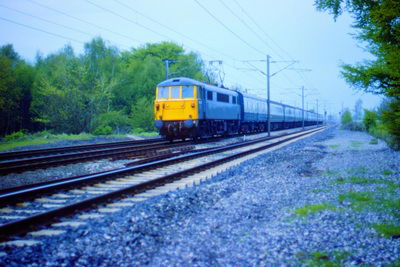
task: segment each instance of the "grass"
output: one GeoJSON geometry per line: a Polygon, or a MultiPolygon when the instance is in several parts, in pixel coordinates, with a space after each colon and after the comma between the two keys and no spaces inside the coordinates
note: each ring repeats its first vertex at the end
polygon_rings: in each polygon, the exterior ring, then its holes
{"type": "Polygon", "coordinates": [[[328,189],[324,189],[320,188],[318,189],[314,189],[310,190],[310,192],[315,193],[325,193],[331,191],[328,189]]]}
{"type": "Polygon", "coordinates": [[[380,179],[368,179],[355,176],[351,176],[353,177],[346,178],[340,177],[336,179],[331,181],[332,184],[358,184],[362,185],[377,184],[389,184],[392,182],[380,179]]]}
{"type": "Polygon", "coordinates": [[[400,225],[384,224],[375,224],[371,226],[382,236],[386,238],[400,238],[400,225]]]}
{"type": "Polygon", "coordinates": [[[343,203],[344,201],[350,202],[351,207],[354,209],[359,211],[367,208],[371,208],[374,203],[374,199],[371,192],[357,192],[351,191],[349,192],[344,194],[340,194],[338,197],[339,202],[343,203]]]}
{"type": "MultiPolygon", "coordinates": [[[[17,147],[26,146],[30,146],[47,144],[65,140],[89,140],[98,136],[86,133],[76,134],[52,134],[46,131],[41,132],[30,135],[25,135],[20,138],[12,140],[7,140],[0,143],[0,151],[10,150],[17,147]]],[[[141,132],[139,133],[135,133],[132,135],[143,136],[155,136],[159,134],[155,132],[141,132]]],[[[114,134],[116,135],[111,135],[103,136],[101,137],[110,138],[126,138],[128,135],[118,135],[114,134]]]]}
{"type": "Polygon", "coordinates": [[[340,145],[341,144],[333,144],[328,146],[333,149],[337,149],[340,145]]]}
{"type": "Polygon", "coordinates": [[[321,205],[316,205],[308,206],[294,210],[294,214],[301,216],[305,216],[316,213],[321,211],[328,210],[335,210],[335,207],[330,205],[324,204],[319,204],[321,205]]]}
{"type": "MultiPolygon", "coordinates": [[[[350,252],[342,251],[335,251],[331,253],[317,251],[310,254],[308,258],[302,260],[303,263],[307,266],[325,266],[330,267],[343,266],[346,260],[351,254],[350,252]]],[[[302,253],[297,257],[304,257],[302,253]]]]}
{"type": "Polygon", "coordinates": [[[12,140],[0,143],[0,151],[2,151],[12,149],[18,147],[24,146],[39,145],[53,143],[57,141],[66,140],[89,140],[95,137],[95,136],[90,134],[84,133],[76,135],[63,134],[57,135],[55,135],[37,136],[33,135],[22,139],[12,140]]]}
{"type": "Polygon", "coordinates": [[[338,171],[331,170],[327,170],[325,171],[321,174],[331,176],[335,175],[339,175],[341,173],[338,171]]]}
{"type": "Polygon", "coordinates": [[[147,136],[145,137],[156,136],[160,134],[157,132],[133,132],[132,135],[141,136],[147,136]]]}
{"type": "Polygon", "coordinates": [[[383,175],[388,176],[392,175],[393,173],[393,172],[386,170],[382,172],[383,175]]]}
{"type": "Polygon", "coordinates": [[[362,147],[360,146],[364,143],[357,141],[351,141],[351,147],[353,148],[357,148],[362,147]]]}
{"type": "Polygon", "coordinates": [[[349,169],[345,171],[349,174],[352,174],[357,172],[362,173],[367,173],[367,169],[364,167],[359,166],[359,167],[353,169],[349,169]]]}
{"type": "Polygon", "coordinates": [[[370,192],[358,192],[350,191],[347,193],[338,195],[338,200],[341,202],[347,200],[351,202],[364,202],[373,200],[372,193],[370,192]]]}
{"type": "Polygon", "coordinates": [[[378,144],[378,140],[374,138],[370,140],[369,144],[373,144],[374,145],[378,144]]]}

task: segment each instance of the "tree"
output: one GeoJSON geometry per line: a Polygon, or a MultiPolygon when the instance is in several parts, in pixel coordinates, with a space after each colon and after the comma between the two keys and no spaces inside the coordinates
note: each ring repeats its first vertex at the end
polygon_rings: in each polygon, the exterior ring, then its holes
{"type": "Polygon", "coordinates": [[[3,135],[24,129],[31,129],[29,108],[31,101],[31,89],[35,73],[32,66],[24,62],[14,50],[12,45],[6,45],[0,48],[0,134],[3,135]]]}
{"type": "Polygon", "coordinates": [[[371,129],[376,127],[377,122],[378,118],[377,114],[373,111],[372,111],[365,109],[364,111],[364,115],[362,120],[365,128],[368,132],[371,129]]]}
{"type": "Polygon", "coordinates": [[[315,4],[318,10],[327,11],[333,15],[335,20],[346,10],[353,16],[355,22],[353,26],[357,31],[356,38],[360,41],[366,44],[366,49],[374,56],[374,60],[366,60],[360,63],[354,65],[342,64],[342,75],[346,81],[358,90],[359,89],[376,94],[382,94],[395,100],[389,106],[389,110],[383,113],[383,120],[389,131],[394,137],[395,143],[400,146],[400,69],[400,25],[399,21],[400,13],[400,1],[396,0],[315,0],[315,4]]]}
{"type": "Polygon", "coordinates": [[[344,126],[351,124],[353,121],[351,113],[349,110],[344,111],[341,117],[341,124],[344,126]]]}
{"type": "Polygon", "coordinates": [[[202,59],[196,53],[186,53],[182,46],[168,42],[147,45],[130,51],[121,53],[117,48],[109,45],[102,39],[98,37],[85,44],[83,53],[79,55],[75,54],[71,46],[67,45],[58,52],[45,56],[38,54],[34,67],[23,61],[13,49],[12,45],[0,46],[0,134],[4,135],[21,129],[36,130],[46,128],[58,133],[69,133],[92,132],[102,134],[113,133],[125,133],[135,128],[150,131],[154,130],[153,124],[154,120],[153,107],[156,85],[165,79],[165,65],[163,60],[176,60],[171,66],[171,74],[206,81],[202,59]]]}

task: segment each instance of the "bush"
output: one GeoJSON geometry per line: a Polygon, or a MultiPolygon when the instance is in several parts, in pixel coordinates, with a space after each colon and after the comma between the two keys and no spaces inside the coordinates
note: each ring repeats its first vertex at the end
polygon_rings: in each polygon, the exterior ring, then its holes
{"type": "Polygon", "coordinates": [[[394,101],[389,104],[389,109],[387,110],[382,111],[382,116],[381,118],[386,128],[388,133],[392,136],[392,141],[388,144],[394,149],[399,150],[400,148],[400,101],[394,101]]]}
{"type": "Polygon", "coordinates": [[[371,128],[375,128],[377,123],[378,117],[378,116],[375,112],[365,109],[364,111],[364,115],[362,120],[365,128],[368,133],[371,128]]]}
{"type": "Polygon", "coordinates": [[[152,102],[143,97],[136,102],[132,105],[132,109],[131,116],[133,119],[133,125],[135,129],[140,128],[147,132],[151,132],[155,131],[154,122],[154,113],[153,106],[154,106],[152,102]]]}
{"type": "Polygon", "coordinates": [[[364,131],[364,125],[360,122],[352,122],[347,124],[346,124],[342,126],[342,129],[345,129],[353,131],[364,131]]]}
{"type": "Polygon", "coordinates": [[[115,111],[104,113],[97,116],[92,127],[94,134],[100,134],[102,135],[115,133],[118,134],[129,133],[132,129],[132,120],[126,115],[121,112],[115,111]]]}
{"type": "Polygon", "coordinates": [[[351,123],[353,122],[351,113],[349,113],[351,112],[347,110],[342,114],[341,119],[341,123],[342,125],[346,125],[351,123]]]}
{"type": "Polygon", "coordinates": [[[32,135],[33,138],[40,138],[38,137],[48,138],[52,136],[53,134],[54,133],[50,130],[42,130],[44,131],[37,132],[33,134],[32,135]]]}
{"type": "Polygon", "coordinates": [[[100,126],[96,128],[93,132],[93,134],[98,135],[108,135],[112,134],[113,130],[110,126],[106,125],[104,126],[100,126]]]}
{"type": "Polygon", "coordinates": [[[21,130],[22,131],[15,132],[9,135],[7,135],[4,137],[6,141],[11,141],[20,139],[24,139],[28,137],[25,133],[25,132],[21,130]]]}

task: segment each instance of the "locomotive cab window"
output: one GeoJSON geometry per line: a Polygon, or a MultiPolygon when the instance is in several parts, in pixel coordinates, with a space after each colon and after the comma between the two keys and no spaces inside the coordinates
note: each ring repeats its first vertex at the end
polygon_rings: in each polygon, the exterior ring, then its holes
{"type": "Polygon", "coordinates": [[[168,98],[169,94],[169,88],[167,87],[159,87],[158,90],[158,98],[166,98],[164,99],[168,98]]]}
{"type": "Polygon", "coordinates": [[[182,98],[193,98],[194,96],[194,87],[188,86],[182,86],[182,98]]]}
{"type": "Polygon", "coordinates": [[[207,100],[213,100],[213,93],[211,91],[207,91],[207,100]]]}
{"type": "Polygon", "coordinates": [[[235,104],[236,104],[236,96],[232,96],[232,103],[235,104]]]}
{"type": "Polygon", "coordinates": [[[171,97],[172,99],[176,99],[180,98],[180,87],[178,86],[173,86],[175,87],[171,87],[171,97]]]}

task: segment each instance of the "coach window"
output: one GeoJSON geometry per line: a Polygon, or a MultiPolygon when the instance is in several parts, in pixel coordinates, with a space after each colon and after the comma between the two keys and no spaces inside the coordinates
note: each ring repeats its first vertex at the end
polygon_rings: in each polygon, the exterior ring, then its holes
{"type": "Polygon", "coordinates": [[[193,98],[194,96],[194,88],[190,86],[182,86],[182,98],[193,98]]]}
{"type": "Polygon", "coordinates": [[[229,95],[221,94],[222,93],[217,93],[217,101],[222,102],[229,103],[229,95]]]}
{"type": "Polygon", "coordinates": [[[169,91],[168,88],[169,87],[159,87],[158,90],[158,98],[166,98],[164,99],[168,98],[169,93],[167,92],[169,91]]]}
{"type": "Polygon", "coordinates": [[[232,103],[235,104],[236,104],[236,96],[232,96],[232,103]]]}
{"type": "Polygon", "coordinates": [[[207,100],[213,100],[213,93],[211,91],[207,91],[207,100]]]}
{"type": "Polygon", "coordinates": [[[180,98],[180,87],[178,86],[173,86],[175,87],[171,87],[171,98],[174,99],[180,98]]]}

